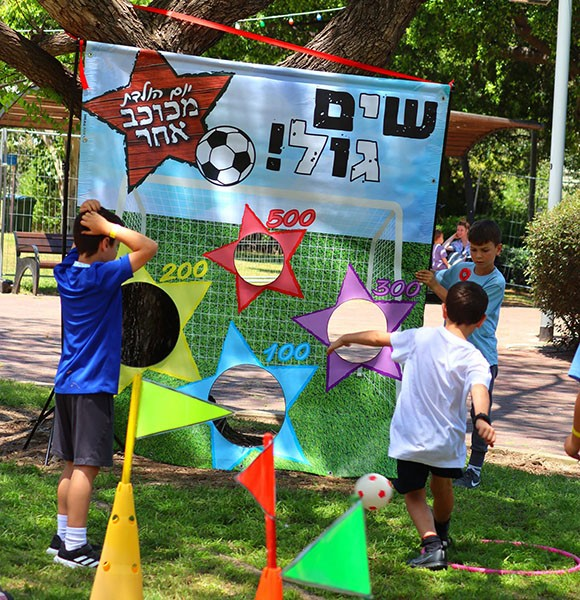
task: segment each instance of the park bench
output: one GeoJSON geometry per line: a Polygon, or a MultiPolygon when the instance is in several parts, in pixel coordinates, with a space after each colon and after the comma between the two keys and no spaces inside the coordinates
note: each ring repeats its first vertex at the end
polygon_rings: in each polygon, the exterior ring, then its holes
{"type": "MultiPolygon", "coordinates": [[[[15,279],[11,293],[18,293],[22,277],[27,268],[32,273],[33,293],[37,296],[40,273],[40,269],[52,269],[61,262],[63,253],[62,249],[63,237],[61,233],[27,232],[14,231],[15,240],[16,260],[15,279]],[[45,255],[53,255],[59,258],[49,259],[45,255]]],[[[73,246],[73,235],[66,235],[66,252],[73,246]]]]}

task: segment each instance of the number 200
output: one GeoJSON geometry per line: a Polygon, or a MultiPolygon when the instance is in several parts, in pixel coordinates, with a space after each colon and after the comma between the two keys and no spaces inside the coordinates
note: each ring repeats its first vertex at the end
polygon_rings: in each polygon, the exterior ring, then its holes
{"type": "Polygon", "coordinates": [[[163,274],[159,281],[161,283],[171,281],[176,279],[183,280],[189,279],[193,275],[194,278],[200,278],[204,277],[208,269],[208,264],[206,260],[201,260],[193,265],[189,262],[182,263],[178,266],[174,263],[167,263],[163,268],[163,274]]]}

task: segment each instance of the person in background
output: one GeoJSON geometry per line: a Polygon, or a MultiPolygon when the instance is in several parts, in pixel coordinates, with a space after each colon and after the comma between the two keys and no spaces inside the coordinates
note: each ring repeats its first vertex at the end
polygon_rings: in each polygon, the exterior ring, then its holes
{"type": "Polygon", "coordinates": [[[455,233],[443,242],[443,246],[448,253],[449,258],[448,259],[450,266],[470,259],[470,246],[469,235],[470,224],[465,220],[463,219],[458,221],[455,233]]]}
{"type": "MultiPolygon", "coordinates": [[[[502,252],[501,233],[498,224],[491,220],[481,220],[475,222],[468,231],[471,250],[472,262],[462,262],[452,265],[449,269],[435,273],[428,270],[423,270],[416,273],[417,280],[426,285],[445,303],[449,288],[460,281],[472,281],[482,286],[489,299],[485,321],[481,327],[475,330],[469,339],[482,353],[488,362],[491,375],[489,390],[491,411],[493,385],[498,372],[498,356],[496,332],[500,308],[503,301],[505,289],[505,278],[495,266],[495,259],[502,252]]],[[[472,433],[471,454],[467,468],[462,477],[455,480],[454,485],[470,489],[480,486],[481,472],[488,446],[480,437],[475,428],[472,433]]]]}
{"type": "Polygon", "coordinates": [[[449,264],[447,258],[447,252],[443,245],[443,233],[440,229],[436,229],[434,236],[432,254],[431,269],[434,271],[440,271],[449,268],[449,264]]]}
{"type": "MultiPolygon", "coordinates": [[[[572,431],[566,439],[564,445],[565,452],[571,457],[580,460],[580,390],[576,398],[573,418],[572,431]]],[[[577,349],[568,374],[571,377],[580,383],[580,345],[577,349]]]]}

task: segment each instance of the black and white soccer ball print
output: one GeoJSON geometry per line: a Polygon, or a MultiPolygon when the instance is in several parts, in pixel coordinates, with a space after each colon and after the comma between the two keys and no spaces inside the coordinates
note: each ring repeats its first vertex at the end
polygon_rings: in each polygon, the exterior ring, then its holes
{"type": "Polygon", "coordinates": [[[244,180],[251,172],[255,163],[255,149],[253,143],[246,133],[237,128],[229,126],[219,126],[208,131],[200,140],[196,149],[196,162],[199,169],[204,178],[213,183],[222,186],[229,186],[237,184],[244,180]]]}

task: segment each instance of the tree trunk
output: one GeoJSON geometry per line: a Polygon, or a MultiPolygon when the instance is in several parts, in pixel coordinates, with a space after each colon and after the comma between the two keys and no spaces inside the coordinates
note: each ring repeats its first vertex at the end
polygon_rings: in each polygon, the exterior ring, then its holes
{"type": "MultiPolygon", "coordinates": [[[[352,0],[345,10],[339,12],[325,28],[308,44],[309,48],[376,66],[385,67],[407,26],[425,0],[352,0]]],[[[284,60],[280,65],[304,69],[367,74],[369,72],[320,59],[301,53],[297,53],[284,60]]]]}

